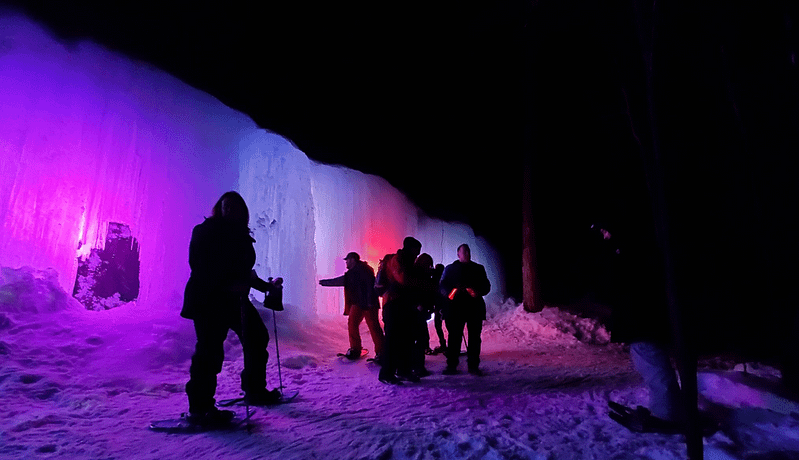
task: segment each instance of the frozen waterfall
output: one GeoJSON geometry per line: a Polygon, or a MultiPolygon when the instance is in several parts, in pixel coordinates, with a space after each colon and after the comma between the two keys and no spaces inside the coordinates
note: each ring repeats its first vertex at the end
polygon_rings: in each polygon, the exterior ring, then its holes
{"type": "Polygon", "coordinates": [[[345,168],[315,163],[288,140],[256,126],[250,118],[223,105],[220,101],[146,64],[135,62],[89,42],[62,43],[24,16],[7,13],[0,20],[0,266],[54,269],[64,290],[73,293],[80,263],[105,248],[111,234],[121,235],[139,254],[137,306],[178,310],[188,273],[188,245],[192,227],[202,221],[220,195],[227,190],[238,190],[249,204],[257,254],[257,270],[261,276],[282,276],[286,281],[285,302],[304,314],[339,314],[343,308],[341,290],[319,288],[317,280],[344,272],[343,255],[356,251],[375,268],[382,255],[396,251],[405,235],[414,235],[437,263],[452,263],[459,243],[470,243],[474,260],[485,265],[495,293],[502,293],[503,281],[494,251],[466,225],[428,218],[405,196],[381,178],[345,168]]]}

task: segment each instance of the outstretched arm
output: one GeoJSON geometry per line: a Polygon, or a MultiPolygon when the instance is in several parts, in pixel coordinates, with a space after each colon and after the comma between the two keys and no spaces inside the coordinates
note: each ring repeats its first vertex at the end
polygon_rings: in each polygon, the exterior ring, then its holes
{"type": "Polygon", "coordinates": [[[327,279],[323,279],[319,281],[320,286],[333,287],[344,287],[344,275],[340,276],[335,278],[327,279]]]}

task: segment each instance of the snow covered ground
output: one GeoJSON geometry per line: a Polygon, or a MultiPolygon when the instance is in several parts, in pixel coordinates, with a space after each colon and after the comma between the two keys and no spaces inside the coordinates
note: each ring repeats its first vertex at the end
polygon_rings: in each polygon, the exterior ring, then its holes
{"type": "MultiPolygon", "coordinates": [[[[176,308],[154,308],[133,304],[107,311],[87,311],[59,288],[51,273],[3,268],[0,280],[0,458],[143,459],[209,458],[233,459],[686,459],[681,435],[632,434],[608,418],[606,407],[609,398],[629,404],[646,404],[647,393],[620,346],[607,344],[608,334],[600,324],[551,308],[532,315],[514,303],[494,304],[484,330],[483,378],[466,374],[443,376],[444,356],[427,357],[427,366],[434,373],[417,384],[390,387],[377,382],[377,367],[364,361],[344,362],[334,354],[347,348],[344,316],[311,320],[287,312],[262,311],[271,334],[277,321],[282,380],[286,388],[301,391],[293,403],[257,410],[251,430],[182,435],[151,432],[147,427],[150,420],[174,417],[187,409],[184,387],[194,340],[190,321],[179,318],[176,308]]],[[[779,396],[774,369],[749,365],[748,372],[703,370],[699,376],[703,402],[724,423],[722,431],[705,440],[706,458],[725,459],[799,458],[799,404],[779,396]]],[[[240,346],[231,334],[217,394],[222,397],[238,396],[238,377],[242,364],[240,346]]],[[[279,385],[273,336],[268,374],[269,387],[279,385]]],[[[364,324],[362,332],[367,348],[371,346],[364,324]]]]}

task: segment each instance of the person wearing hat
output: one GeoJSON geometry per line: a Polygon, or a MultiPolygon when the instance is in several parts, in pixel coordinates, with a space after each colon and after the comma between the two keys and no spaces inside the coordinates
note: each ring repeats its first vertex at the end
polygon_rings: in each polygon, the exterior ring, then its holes
{"type": "Polygon", "coordinates": [[[383,349],[384,335],[378,317],[379,304],[377,295],[374,288],[375,280],[374,270],[365,261],[361,261],[358,253],[351,252],[344,258],[347,270],[344,275],[335,278],[319,280],[319,285],[329,287],[344,287],[345,304],[344,309],[344,315],[348,316],[348,330],[350,347],[345,356],[350,359],[357,359],[361,357],[362,345],[359,328],[362,321],[365,319],[375,347],[375,359],[379,362],[383,349]]]}

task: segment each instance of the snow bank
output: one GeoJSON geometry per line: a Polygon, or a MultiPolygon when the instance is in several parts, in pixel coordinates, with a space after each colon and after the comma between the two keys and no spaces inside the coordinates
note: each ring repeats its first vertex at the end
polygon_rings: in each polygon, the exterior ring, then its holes
{"type": "Polygon", "coordinates": [[[747,372],[742,372],[743,366],[733,371],[723,371],[719,370],[699,372],[698,379],[700,398],[700,407],[715,419],[722,421],[722,431],[714,435],[708,442],[715,446],[711,454],[719,456],[705,458],[750,458],[746,455],[757,451],[765,456],[755,458],[799,458],[799,402],[780,385],[780,374],[778,370],[755,363],[747,366],[747,372]]]}
{"type": "Polygon", "coordinates": [[[54,269],[40,270],[29,267],[23,267],[16,269],[5,267],[0,267],[0,312],[13,313],[52,313],[67,310],[72,310],[81,308],[80,304],[63,290],[58,283],[58,276],[54,269]]]}
{"type": "Polygon", "coordinates": [[[502,304],[488,303],[488,312],[489,320],[484,327],[485,334],[498,334],[510,339],[520,346],[536,344],[542,341],[572,343],[580,342],[588,344],[603,345],[610,343],[610,334],[603,324],[594,319],[581,317],[561,310],[557,308],[546,307],[540,312],[532,313],[525,311],[523,304],[517,304],[511,298],[502,304]]]}

